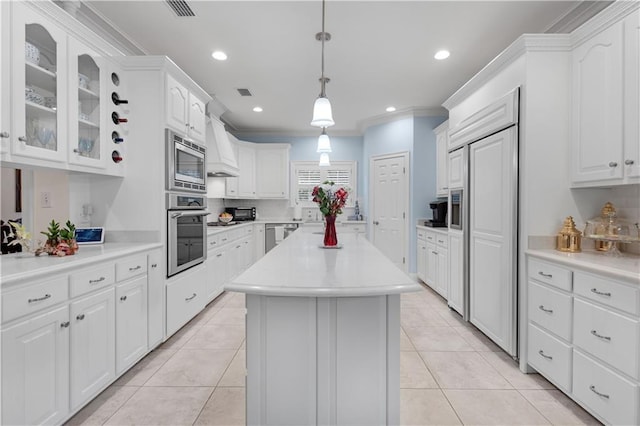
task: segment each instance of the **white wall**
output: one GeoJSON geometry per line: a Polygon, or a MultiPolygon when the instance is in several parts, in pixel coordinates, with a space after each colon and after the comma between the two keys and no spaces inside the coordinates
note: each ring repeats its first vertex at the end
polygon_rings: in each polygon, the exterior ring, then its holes
{"type": "Polygon", "coordinates": [[[53,219],[63,225],[66,221],[70,219],[69,210],[69,180],[66,172],[53,170],[33,170],[33,204],[34,208],[33,215],[33,225],[31,231],[34,240],[46,240],[45,236],[39,233],[46,230],[49,224],[53,219]],[[42,207],[42,193],[46,192],[50,193],[51,207],[42,207]]]}

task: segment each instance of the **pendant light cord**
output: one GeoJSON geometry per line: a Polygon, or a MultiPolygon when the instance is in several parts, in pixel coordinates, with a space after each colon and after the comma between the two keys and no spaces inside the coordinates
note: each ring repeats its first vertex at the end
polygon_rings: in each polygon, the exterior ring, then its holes
{"type": "Polygon", "coordinates": [[[325,0],[322,0],[322,22],[321,45],[322,43],[321,52],[321,97],[326,97],[325,88],[324,65],[324,47],[326,35],[325,30],[325,0]]]}

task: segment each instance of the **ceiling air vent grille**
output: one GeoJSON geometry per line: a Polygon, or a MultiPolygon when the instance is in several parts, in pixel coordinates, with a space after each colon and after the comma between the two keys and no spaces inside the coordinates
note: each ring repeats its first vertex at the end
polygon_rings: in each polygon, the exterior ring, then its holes
{"type": "Polygon", "coordinates": [[[249,89],[244,88],[240,88],[236,90],[238,91],[238,93],[242,96],[252,96],[251,91],[250,93],[249,89]]]}
{"type": "Polygon", "coordinates": [[[183,0],[166,0],[166,2],[176,14],[176,15],[180,17],[184,17],[195,16],[195,14],[188,4],[183,0]]]}

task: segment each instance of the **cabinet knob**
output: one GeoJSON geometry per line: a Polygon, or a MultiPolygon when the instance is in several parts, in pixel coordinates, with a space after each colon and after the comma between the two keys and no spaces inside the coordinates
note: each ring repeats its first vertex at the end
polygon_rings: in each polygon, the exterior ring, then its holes
{"type": "Polygon", "coordinates": [[[616,162],[609,162],[608,166],[612,168],[614,168],[618,166],[618,163],[616,162]]]}
{"type": "Polygon", "coordinates": [[[374,221],[373,224],[375,225],[379,225],[379,222],[378,221],[374,221]]]}
{"type": "Polygon", "coordinates": [[[18,141],[25,143],[27,142],[27,138],[24,136],[20,136],[19,138],[18,136],[18,141]]]}
{"type": "Polygon", "coordinates": [[[69,327],[70,323],[69,321],[64,321],[66,322],[62,322],[60,325],[61,328],[65,328],[69,327]]]}
{"type": "Polygon", "coordinates": [[[85,314],[80,314],[78,315],[77,315],[76,319],[79,320],[83,320],[85,318],[85,314]]]}
{"type": "Polygon", "coordinates": [[[152,264],[151,265],[152,268],[155,268],[159,265],[156,263],[152,264]]]}
{"type": "Polygon", "coordinates": [[[125,301],[127,300],[127,296],[125,295],[121,296],[120,299],[121,301],[125,301]]]}
{"type": "Polygon", "coordinates": [[[628,159],[626,160],[625,161],[625,165],[632,165],[634,164],[634,160],[628,159]]]}
{"type": "Polygon", "coordinates": [[[10,136],[11,135],[7,132],[3,132],[5,131],[1,132],[0,133],[0,138],[9,138],[10,136]]]}

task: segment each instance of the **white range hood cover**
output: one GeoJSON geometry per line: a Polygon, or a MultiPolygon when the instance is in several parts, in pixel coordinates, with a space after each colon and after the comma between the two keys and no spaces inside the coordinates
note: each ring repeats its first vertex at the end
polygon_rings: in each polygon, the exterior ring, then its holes
{"type": "Polygon", "coordinates": [[[210,177],[232,177],[240,175],[237,161],[227,133],[222,122],[214,117],[210,117],[209,123],[206,129],[206,135],[207,151],[206,155],[207,161],[207,175],[210,177]]]}

